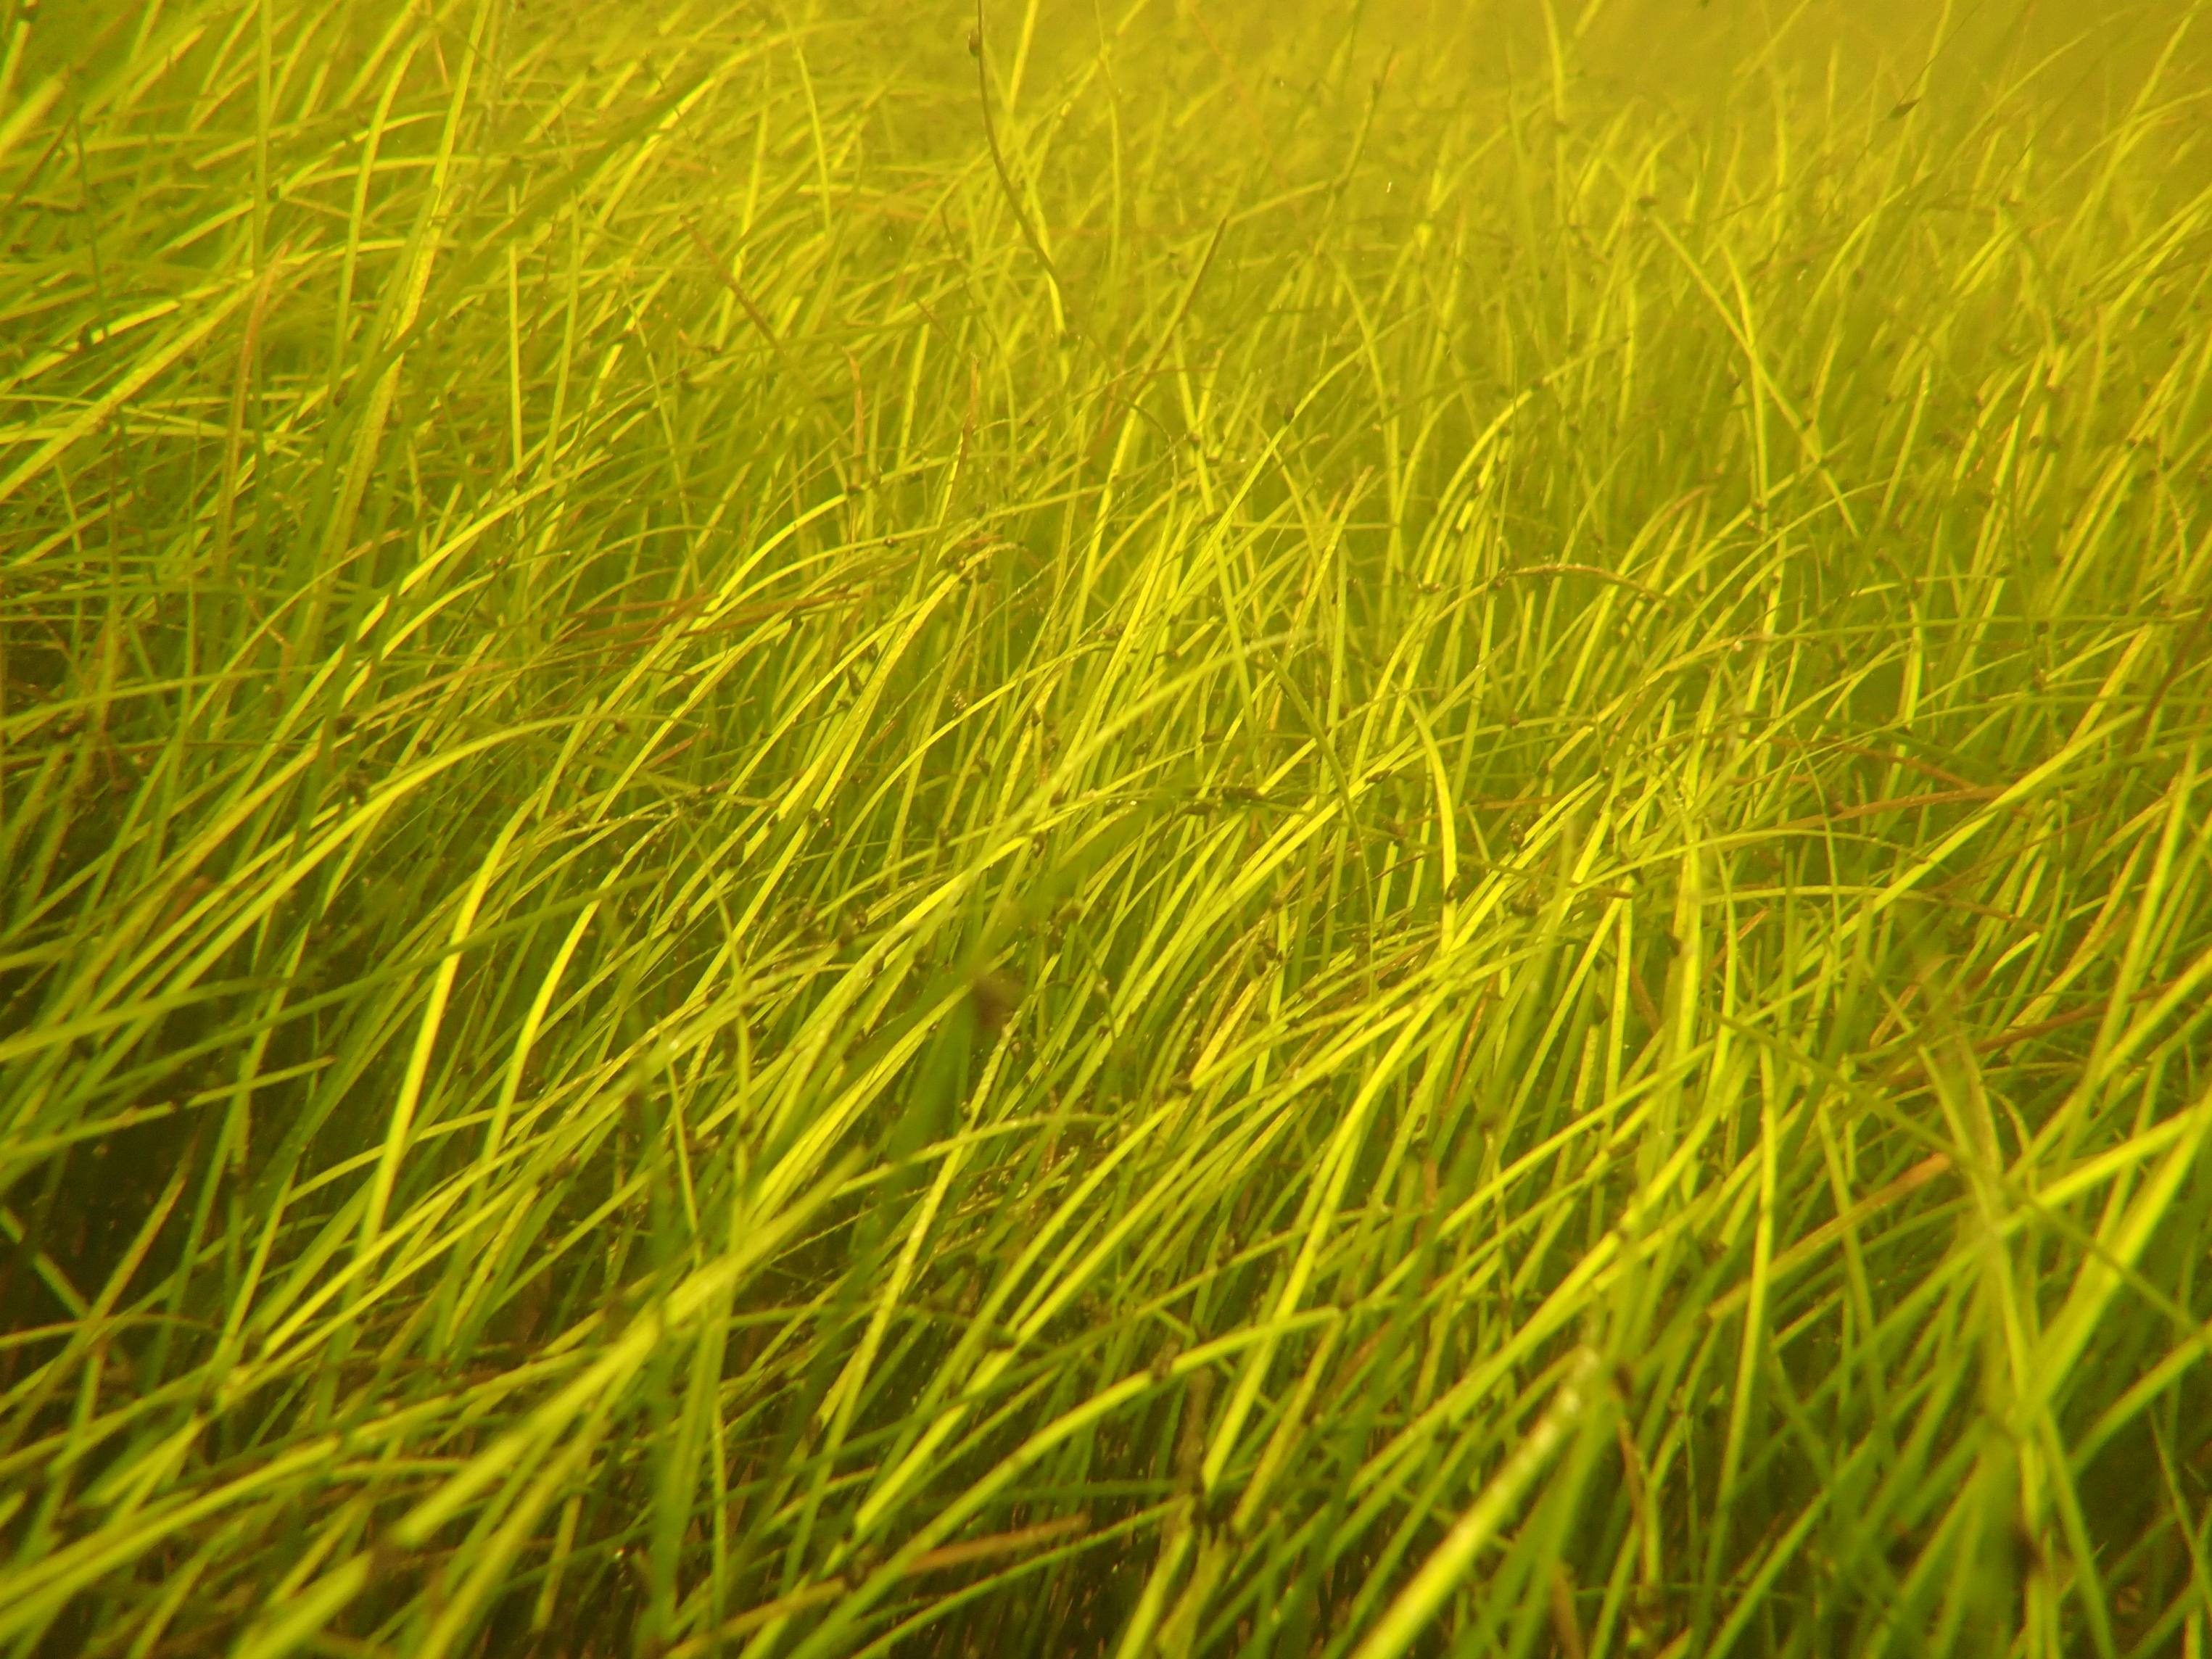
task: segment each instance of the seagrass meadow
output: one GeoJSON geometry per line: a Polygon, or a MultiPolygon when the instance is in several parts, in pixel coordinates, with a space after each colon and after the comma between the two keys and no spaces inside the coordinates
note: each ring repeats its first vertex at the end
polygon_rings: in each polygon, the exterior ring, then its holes
{"type": "Polygon", "coordinates": [[[1100,1656],[1100,1659],[2212,1655],[2212,20],[2201,4],[1074,0],[0,0],[0,1654],[16,1659],[1100,1656]]]}

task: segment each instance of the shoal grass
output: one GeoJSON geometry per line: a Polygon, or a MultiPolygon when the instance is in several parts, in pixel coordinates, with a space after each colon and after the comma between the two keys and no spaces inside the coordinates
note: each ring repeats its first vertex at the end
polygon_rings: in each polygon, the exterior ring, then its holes
{"type": "Polygon", "coordinates": [[[13,0],[0,52],[0,1640],[13,1655],[921,1654],[2203,1655],[2212,1617],[2207,672],[2212,655],[2212,212],[2201,8],[1978,12],[1030,3],[1026,9],[486,0],[13,0]]]}

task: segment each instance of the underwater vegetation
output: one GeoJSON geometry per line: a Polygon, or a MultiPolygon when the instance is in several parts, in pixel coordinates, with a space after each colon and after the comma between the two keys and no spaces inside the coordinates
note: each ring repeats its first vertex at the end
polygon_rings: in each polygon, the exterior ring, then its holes
{"type": "Polygon", "coordinates": [[[1105,1655],[1112,1659],[2206,1654],[2212,1632],[2212,77],[2200,5],[1233,4],[1228,0],[1000,0],[985,10],[864,0],[0,0],[0,1651],[13,1656],[1105,1655]]]}

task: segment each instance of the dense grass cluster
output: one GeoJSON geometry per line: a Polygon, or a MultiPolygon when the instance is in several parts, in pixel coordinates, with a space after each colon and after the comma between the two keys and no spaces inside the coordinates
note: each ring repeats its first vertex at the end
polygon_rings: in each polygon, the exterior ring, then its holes
{"type": "Polygon", "coordinates": [[[2185,4],[2066,18],[2051,56],[2014,20],[1674,5],[1410,9],[1054,0],[979,15],[881,0],[8,0],[0,106],[0,1651],[100,1656],[1352,1656],[2206,1655],[2212,1632],[2212,110],[2185,4]]]}

